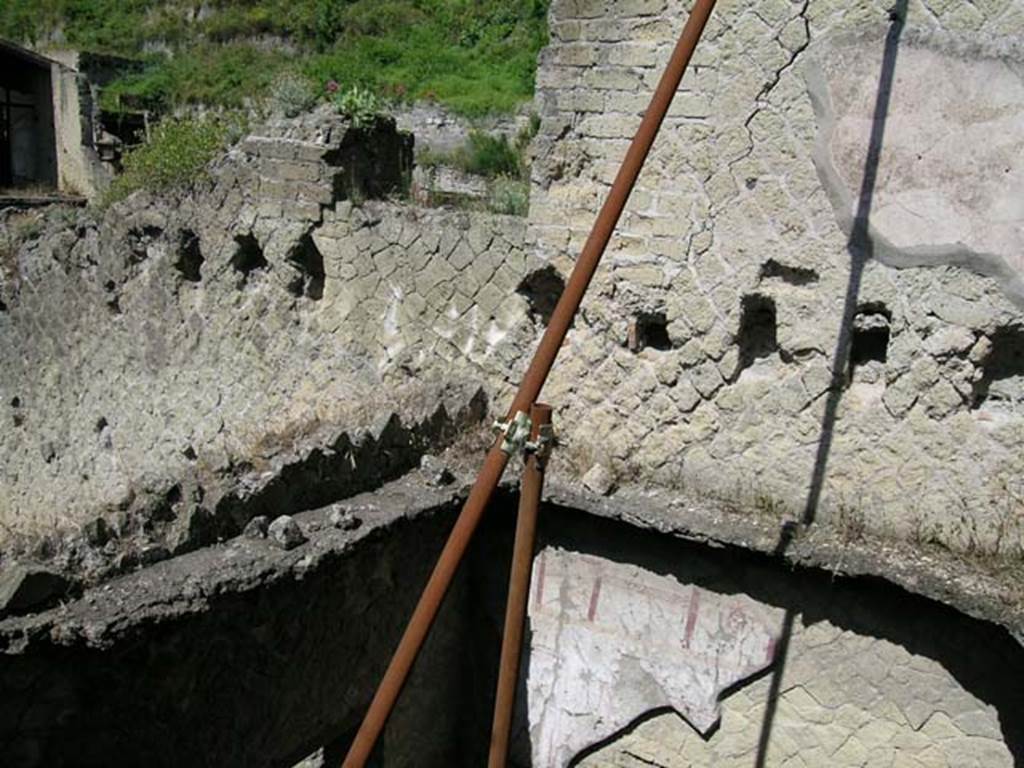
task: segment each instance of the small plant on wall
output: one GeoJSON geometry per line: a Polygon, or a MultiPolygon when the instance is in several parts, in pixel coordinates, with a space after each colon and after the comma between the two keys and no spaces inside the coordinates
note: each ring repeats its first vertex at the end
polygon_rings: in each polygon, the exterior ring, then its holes
{"type": "Polygon", "coordinates": [[[332,100],[339,113],[351,120],[353,127],[363,129],[372,126],[384,112],[383,104],[379,98],[372,90],[361,87],[357,84],[351,86],[347,89],[342,89],[333,81],[328,83],[327,88],[328,92],[334,94],[332,100]]]}

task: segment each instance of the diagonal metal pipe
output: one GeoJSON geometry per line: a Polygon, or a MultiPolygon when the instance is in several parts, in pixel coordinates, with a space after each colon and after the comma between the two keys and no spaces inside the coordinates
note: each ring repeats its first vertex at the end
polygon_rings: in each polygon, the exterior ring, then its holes
{"type": "MultiPolygon", "coordinates": [[[[717,0],[697,0],[607,197],[509,410],[509,420],[520,412],[528,412],[537,399],[575,317],[653,144],[717,0]]],[[[491,448],[380,684],[343,764],[343,768],[364,768],[388,719],[488,503],[501,478],[509,458],[499,438],[491,448]]]]}

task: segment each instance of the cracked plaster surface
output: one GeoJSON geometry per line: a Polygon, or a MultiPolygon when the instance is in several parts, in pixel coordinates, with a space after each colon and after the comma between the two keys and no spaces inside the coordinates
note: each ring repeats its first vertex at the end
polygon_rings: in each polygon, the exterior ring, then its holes
{"type": "MultiPolygon", "coordinates": [[[[860,636],[823,622],[809,627],[799,623],[791,641],[790,663],[781,684],[773,728],[763,765],[791,768],[878,766],[905,768],[1008,768],[1016,764],[1003,739],[998,712],[960,686],[948,671],[936,662],[908,654],[906,649],[883,640],[860,636]]],[[[762,678],[723,699],[721,727],[705,738],[678,715],[670,713],[652,717],[577,764],[583,768],[633,768],[639,764],[673,768],[712,766],[746,768],[756,762],[771,679],[762,678]]]]}
{"type": "MultiPolygon", "coordinates": [[[[990,198],[1008,210],[1019,204],[1011,183],[995,182],[962,210],[965,243],[979,233],[1002,238],[998,260],[917,245],[881,251],[864,269],[855,305],[887,326],[886,359],[869,361],[837,383],[832,372],[850,274],[849,235],[833,199],[858,181],[856,162],[863,154],[865,109],[870,113],[889,21],[889,6],[878,3],[787,2],[719,3],[678,93],[545,396],[565,405],[566,443],[580,471],[602,463],[620,477],[705,493],[777,515],[799,515],[807,504],[830,399],[838,402],[817,519],[823,523],[1019,557],[1024,536],[1017,479],[1024,428],[1019,407],[1021,378],[1009,370],[993,374],[992,339],[1021,331],[1011,241],[987,225],[990,198]],[[743,355],[743,303],[752,296],[774,305],[775,347],[743,355]],[[830,147],[839,157],[834,183],[821,183],[822,89],[846,88],[834,105],[840,127],[830,147]],[[663,315],[670,344],[634,353],[625,348],[631,317],[663,315]],[[1000,380],[986,393],[978,385],[995,375],[1000,380]]],[[[684,2],[564,1],[552,6],[552,43],[542,56],[538,80],[542,127],[536,146],[529,236],[539,255],[568,274],[685,18],[684,2]]],[[[1022,3],[1005,1],[979,5],[910,3],[892,107],[894,157],[904,156],[914,143],[911,111],[944,109],[959,86],[914,90],[911,74],[939,83],[947,74],[965,77],[966,99],[953,124],[971,124],[979,153],[1006,156],[1016,138],[1001,135],[991,109],[1014,115],[1022,3]],[[996,72],[1007,87],[993,94],[976,86],[996,72]]],[[[892,227],[892,202],[913,178],[882,173],[877,190],[884,222],[892,227]]],[[[970,161],[934,156],[922,184],[957,176],[970,161]]],[[[972,188],[970,174],[954,195],[972,188]]]]}
{"type": "Polygon", "coordinates": [[[547,546],[538,554],[533,571],[533,594],[529,608],[531,646],[527,692],[534,766],[565,766],[574,755],[606,735],[626,728],[632,721],[653,707],[671,707],[702,733],[708,733],[719,718],[718,698],[723,691],[771,665],[781,613],[742,595],[724,595],[631,565],[547,546]]]}
{"type": "MultiPolygon", "coordinates": [[[[1020,64],[979,52],[970,57],[937,51],[912,43],[902,46],[896,57],[892,101],[879,158],[878,182],[869,223],[876,257],[894,267],[952,264],[995,278],[1016,306],[1024,308],[1024,284],[1019,276],[1024,263],[1024,206],[1017,191],[1024,185],[1024,166],[1021,161],[1024,138],[1024,83],[1020,64]]],[[[814,159],[843,229],[849,233],[854,217],[857,190],[861,189],[881,57],[877,47],[858,43],[838,44],[807,65],[805,75],[821,128],[814,159]]]]}

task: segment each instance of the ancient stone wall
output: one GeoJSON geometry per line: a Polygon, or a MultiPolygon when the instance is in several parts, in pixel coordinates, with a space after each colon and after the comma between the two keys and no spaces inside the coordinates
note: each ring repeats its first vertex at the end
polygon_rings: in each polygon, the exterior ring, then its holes
{"type": "MultiPolygon", "coordinates": [[[[1022,9],[1010,2],[957,11],[912,3],[904,26],[871,4],[761,2],[719,5],[544,396],[557,407],[563,442],[556,469],[565,479],[604,474],[601,491],[617,482],[701,497],[773,521],[816,518],[850,539],[873,533],[972,551],[1020,556],[1024,425],[1019,231],[1020,51],[1012,36],[1022,9]],[[973,137],[966,158],[954,150],[965,131],[973,137]]],[[[135,196],[98,217],[54,212],[26,242],[3,251],[0,287],[0,393],[10,428],[0,432],[0,544],[102,572],[129,550],[126,565],[158,558],[234,532],[270,504],[291,512],[364,488],[407,469],[489,408],[499,415],[546,321],[686,14],[682,2],[556,1],[551,8],[552,45],[542,54],[537,95],[543,124],[536,143],[530,219],[418,207],[402,199],[412,160],[411,141],[386,122],[358,132],[329,110],[259,126],[188,192],[135,196]],[[59,538],[99,517],[109,520],[115,545],[93,536],[60,546],[59,538]],[[290,494],[299,477],[320,478],[323,493],[290,494]]]]}
{"type": "MultiPolygon", "coordinates": [[[[570,452],[581,474],[600,463],[623,480],[660,484],[718,497],[767,515],[818,518],[857,536],[864,531],[1019,557],[1024,539],[1021,449],[1024,445],[1021,258],[1024,99],[1019,38],[1024,8],[1019,2],[961,3],[910,2],[908,10],[870,2],[719,2],[545,397],[559,407],[570,452]]],[[[566,273],[571,268],[686,17],[688,4],[671,0],[555,0],[551,12],[552,43],[542,54],[538,83],[542,128],[535,147],[530,235],[539,256],[566,273]]]]}
{"type": "Polygon", "coordinates": [[[61,549],[65,564],[103,571],[132,541],[129,565],[142,552],[163,556],[238,530],[260,506],[294,511],[354,492],[416,465],[422,452],[440,449],[456,432],[486,415],[485,371],[506,370],[520,357],[509,348],[535,332],[527,300],[514,292],[526,268],[523,219],[414,208],[384,198],[401,193],[411,159],[411,140],[385,123],[370,132],[355,130],[323,111],[305,121],[272,123],[243,141],[190,193],[160,196],[138,194],[98,218],[53,212],[21,246],[7,254],[0,298],[0,356],[6,361],[0,383],[7,427],[0,433],[0,548],[24,539],[44,559],[61,549]],[[60,537],[104,516],[115,541],[62,547],[60,537]],[[306,487],[295,480],[320,478],[306,487]]]}
{"type": "MultiPolygon", "coordinates": [[[[11,766],[155,765],[221,765],[286,768],[324,746],[330,766],[338,766],[396,643],[454,516],[450,491],[437,491],[421,481],[381,492],[349,507],[362,523],[356,530],[344,530],[330,523],[331,507],[295,516],[308,541],[287,552],[258,537],[240,536],[228,544],[190,553],[98,588],[66,609],[0,623],[0,764],[11,766]]],[[[461,712],[453,703],[463,694],[465,639],[470,636],[468,574],[462,574],[454,586],[377,754],[386,766],[460,765],[461,712]]]]}

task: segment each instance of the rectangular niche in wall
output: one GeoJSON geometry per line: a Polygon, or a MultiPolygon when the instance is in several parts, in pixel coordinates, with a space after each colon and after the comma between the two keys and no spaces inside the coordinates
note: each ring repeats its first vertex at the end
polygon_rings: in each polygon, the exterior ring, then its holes
{"type": "Polygon", "coordinates": [[[888,348],[890,337],[891,312],[880,304],[863,305],[854,317],[850,343],[849,362],[847,369],[847,383],[855,381],[873,383],[881,377],[888,355],[888,348]]]}
{"type": "Polygon", "coordinates": [[[742,296],[740,326],[737,338],[741,367],[746,368],[752,365],[757,359],[770,357],[778,351],[777,335],[777,316],[775,300],[760,293],[742,296]]]}
{"type": "Polygon", "coordinates": [[[629,320],[627,346],[632,352],[638,352],[646,348],[664,351],[672,349],[672,343],[669,335],[667,319],[665,313],[640,313],[629,320]]]}

